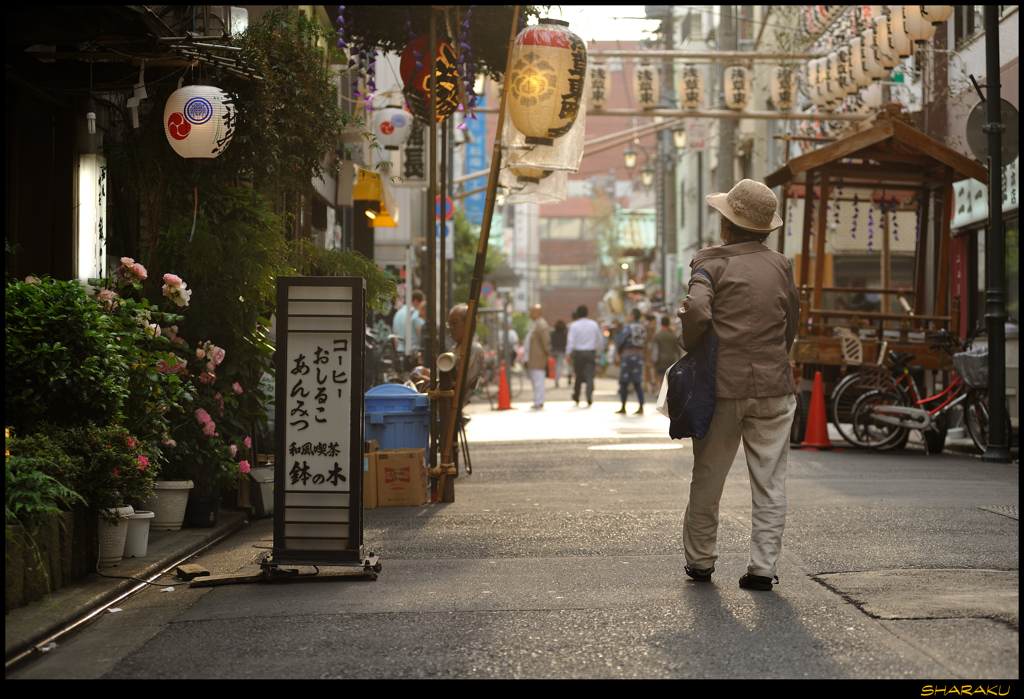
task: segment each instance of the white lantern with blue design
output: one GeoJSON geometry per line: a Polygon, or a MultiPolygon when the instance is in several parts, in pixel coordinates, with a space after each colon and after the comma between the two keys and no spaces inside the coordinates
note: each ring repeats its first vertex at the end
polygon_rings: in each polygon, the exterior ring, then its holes
{"type": "Polygon", "coordinates": [[[378,142],[387,150],[398,150],[408,136],[413,120],[412,115],[398,107],[390,106],[382,109],[376,109],[373,113],[373,132],[378,142]]]}
{"type": "Polygon", "coordinates": [[[194,85],[180,88],[170,95],[165,106],[164,115],[165,136],[176,153],[187,159],[212,159],[218,157],[228,146],[235,132],[237,124],[237,114],[233,100],[227,93],[217,87],[204,85],[194,85]]]}

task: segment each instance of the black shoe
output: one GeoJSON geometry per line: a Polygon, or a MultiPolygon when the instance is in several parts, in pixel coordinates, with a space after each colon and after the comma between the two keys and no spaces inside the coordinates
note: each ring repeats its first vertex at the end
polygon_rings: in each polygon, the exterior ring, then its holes
{"type": "Polygon", "coordinates": [[[620,410],[616,411],[615,410],[615,414],[626,414],[626,410],[623,406],[620,410]]]}
{"type": "Polygon", "coordinates": [[[696,569],[686,565],[684,569],[687,575],[694,580],[700,582],[710,582],[712,573],[716,572],[714,566],[707,569],[696,569]]]}
{"type": "MultiPolygon", "coordinates": [[[[739,581],[739,587],[745,589],[764,591],[771,591],[773,587],[773,577],[759,576],[749,574],[745,574],[739,581]]],[[[774,576],[774,583],[778,584],[778,577],[774,576]]]]}
{"type": "Polygon", "coordinates": [[[640,406],[636,412],[633,414],[640,415],[644,414],[644,411],[643,406],[640,406]]]}

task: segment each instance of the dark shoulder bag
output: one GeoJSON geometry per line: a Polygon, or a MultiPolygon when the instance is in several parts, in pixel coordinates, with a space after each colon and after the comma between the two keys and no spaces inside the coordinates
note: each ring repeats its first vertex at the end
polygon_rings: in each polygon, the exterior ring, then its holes
{"type": "MultiPolygon", "coordinates": [[[[670,435],[672,439],[692,438],[702,440],[709,430],[716,403],[715,384],[715,368],[719,336],[713,333],[710,322],[699,346],[679,359],[668,371],[668,403],[670,423],[670,435]]],[[[708,278],[714,290],[714,282],[706,270],[696,270],[695,274],[701,274],[708,278]]]]}

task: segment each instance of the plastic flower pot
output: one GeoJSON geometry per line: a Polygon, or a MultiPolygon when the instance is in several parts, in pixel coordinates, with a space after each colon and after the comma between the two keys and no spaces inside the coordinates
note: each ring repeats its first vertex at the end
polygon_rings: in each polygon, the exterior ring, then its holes
{"type": "Polygon", "coordinates": [[[99,532],[100,554],[99,567],[110,567],[120,562],[123,556],[128,529],[128,518],[135,512],[132,507],[127,506],[109,510],[118,517],[117,521],[114,525],[102,519],[98,523],[99,532]]]}
{"type": "Polygon", "coordinates": [[[127,537],[125,543],[123,557],[143,557],[147,555],[150,524],[155,515],[152,511],[137,510],[128,519],[127,537]]]}

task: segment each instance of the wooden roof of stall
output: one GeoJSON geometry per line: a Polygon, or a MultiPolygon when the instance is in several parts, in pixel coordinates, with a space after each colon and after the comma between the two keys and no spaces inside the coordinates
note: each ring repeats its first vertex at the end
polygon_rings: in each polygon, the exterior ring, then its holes
{"type": "Polygon", "coordinates": [[[988,181],[987,168],[972,159],[953,150],[915,129],[900,112],[899,105],[891,105],[881,111],[874,119],[859,130],[821,148],[794,158],[781,168],[765,178],[765,183],[770,187],[805,181],[807,172],[827,167],[831,176],[843,178],[844,186],[911,186],[915,184],[939,186],[944,182],[947,168],[952,169],[952,181],[973,178],[984,184],[988,181]]]}

